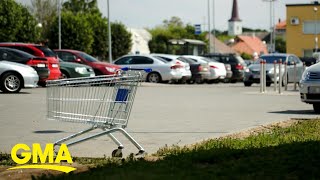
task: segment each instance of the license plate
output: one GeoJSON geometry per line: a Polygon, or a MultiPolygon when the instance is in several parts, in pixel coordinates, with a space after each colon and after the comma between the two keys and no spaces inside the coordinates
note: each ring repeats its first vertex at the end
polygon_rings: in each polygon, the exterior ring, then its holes
{"type": "Polygon", "coordinates": [[[58,64],[52,64],[53,69],[54,68],[57,68],[58,66],[58,64]]]}
{"type": "Polygon", "coordinates": [[[309,87],[308,89],[308,93],[311,94],[320,94],[320,87],[309,87]]]}
{"type": "Polygon", "coordinates": [[[260,75],[253,75],[254,80],[255,79],[259,79],[260,77],[260,75]]]}

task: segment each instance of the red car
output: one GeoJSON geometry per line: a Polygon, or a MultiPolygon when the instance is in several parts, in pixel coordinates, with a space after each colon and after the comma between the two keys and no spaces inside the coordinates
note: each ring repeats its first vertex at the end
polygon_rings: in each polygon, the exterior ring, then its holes
{"type": "Polygon", "coordinates": [[[75,50],[63,49],[57,50],[59,49],[55,50],[54,50],[60,59],[67,62],[72,62],[81,63],[92,67],[93,68],[96,75],[111,75],[117,73],[115,72],[121,68],[120,66],[104,62],[102,62],[88,54],[84,52],[75,50]]]}
{"type": "Polygon", "coordinates": [[[23,43],[0,43],[0,47],[5,47],[17,49],[28,53],[33,55],[37,57],[43,57],[47,59],[48,63],[48,67],[50,71],[49,78],[48,76],[47,80],[55,80],[60,78],[61,74],[60,68],[59,67],[59,63],[58,59],[56,55],[52,50],[45,46],[37,44],[23,43]]]}

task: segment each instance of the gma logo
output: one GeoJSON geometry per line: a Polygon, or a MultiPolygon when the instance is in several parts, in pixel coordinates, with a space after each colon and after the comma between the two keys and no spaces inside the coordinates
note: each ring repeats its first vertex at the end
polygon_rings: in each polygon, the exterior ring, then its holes
{"type": "Polygon", "coordinates": [[[25,169],[42,169],[55,170],[67,173],[68,173],[77,169],[72,167],[67,166],[58,165],[56,165],[62,161],[66,161],[69,163],[73,163],[72,159],[66,144],[61,144],[60,148],[56,157],[54,159],[54,144],[50,143],[46,145],[44,150],[43,152],[39,143],[35,143],[33,144],[32,145],[32,150],[28,145],[24,144],[17,144],[12,148],[11,153],[12,160],[20,166],[13,167],[6,170],[25,169]],[[19,150],[23,150],[23,152],[21,152],[21,157],[17,157],[17,153],[19,150]],[[30,164],[24,165],[27,163],[31,160],[32,157],[32,164],[30,164]],[[40,160],[40,162],[37,161],[40,160]]]}

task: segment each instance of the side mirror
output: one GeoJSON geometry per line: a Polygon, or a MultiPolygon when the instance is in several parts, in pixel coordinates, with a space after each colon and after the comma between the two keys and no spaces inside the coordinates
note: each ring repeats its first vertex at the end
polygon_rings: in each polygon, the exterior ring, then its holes
{"type": "Polygon", "coordinates": [[[82,63],[81,59],[80,58],[76,58],[75,61],[78,63],[82,63]]]}

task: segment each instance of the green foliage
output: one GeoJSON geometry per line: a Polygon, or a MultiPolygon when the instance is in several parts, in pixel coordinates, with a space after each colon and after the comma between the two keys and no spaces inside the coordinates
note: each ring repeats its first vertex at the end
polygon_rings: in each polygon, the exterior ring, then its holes
{"type": "Polygon", "coordinates": [[[286,53],[286,42],[283,38],[279,37],[276,37],[275,42],[275,47],[277,52],[282,53],[286,53]]]}
{"type": "Polygon", "coordinates": [[[33,16],[30,14],[27,8],[22,6],[22,5],[17,3],[13,0],[1,0],[0,3],[0,27],[2,27],[0,30],[0,42],[11,42],[9,41],[16,42],[14,41],[23,42],[33,42],[39,39],[40,34],[39,33],[39,29],[36,28],[37,23],[33,16]]]}
{"type": "Polygon", "coordinates": [[[66,10],[73,12],[74,14],[81,13],[97,14],[101,15],[101,13],[99,9],[97,4],[97,0],[69,0],[63,4],[63,8],[66,10]]]}
{"type": "Polygon", "coordinates": [[[241,53],[241,57],[244,59],[250,60],[248,59],[253,59],[253,56],[249,54],[245,53],[241,53]]]}
{"type": "Polygon", "coordinates": [[[190,25],[191,24],[184,25],[184,24],[179,17],[173,17],[169,20],[164,20],[162,25],[149,30],[149,31],[152,35],[152,39],[149,43],[149,47],[151,52],[156,53],[173,53],[177,51],[182,47],[178,47],[176,46],[174,47],[169,45],[168,43],[170,39],[196,39],[200,40],[205,41],[205,32],[200,35],[196,35],[194,34],[195,30],[194,26],[190,25]]]}
{"type": "Polygon", "coordinates": [[[131,37],[131,33],[127,31],[125,26],[121,23],[117,22],[115,23],[111,23],[112,41],[112,53],[113,59],[115,59],[128,53],[130,50],[132,46],[131,37]]]}
{"type": "MultiPolygon", "coordinates": [[[[73,13],[69,12],[62,12],[61,17],[61,26],[64,28],[61,28],[61,40],[62,38],[61,44],[62,48],[73,49],[77,50],[84,51],[90,54],[92,52],[93,36],[93,31],[88,21],[87,20],[87,16],[83,14],[78,14],[74,15],[73,13]]],[[[58,48],[58,19],[57,17],[50,29],[48,36],[50,41],[49,42],[49,46],[52,48],[58,48]]]]}

